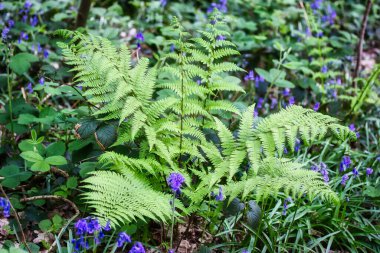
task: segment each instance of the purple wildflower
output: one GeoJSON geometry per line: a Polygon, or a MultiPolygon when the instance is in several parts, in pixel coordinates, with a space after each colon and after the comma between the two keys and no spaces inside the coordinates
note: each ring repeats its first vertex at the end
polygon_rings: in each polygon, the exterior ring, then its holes
{"type": "Polygon", "coordinates": [[[181,175],[183,174],[177,173],[171,173],[167,179],[167,182],[169,186],[170,186],[173,191],[178,193],[179,192],[181,187],[185,180],[185,178],[181,175]]]}
{"type": "Polygon", "coordinates": [[[328,68],[325,64],[323,67],[322,65],[321,72],[323,73],[327,73],[328,72],[328,68]]]}
{"type": "Polygon", "coordinates": [[[26,88],[27,89],[29,94],[33,93],[34,89],[33,91],[32,83],[30,82],[29,82],[26,88]]]}
{"type": "Polygon", "coordinates": [[[6,40],[8,38],[8,34],[10,31],[10,30],[8,27],[4,27],[2,31],[2,35],[0,36],[2,36],[2,40],[6,40]]]}
{"type": "Polygon", "coordinates": [[[30,25],[34,27],[38,24],[38,19],[37,15],[33,15],[30,19],[30,25]]]}
{"type": "Polygon", "coordinates": [[[24,5],[25,10],[26,9],[30,9],[32,6],[32,5],[31,1],[27,0],[24,5]]]}
{"type": "Polygon", "coordinates": [[[45,59],[48,58],[49,54],[49,51],[45,49],[43,52],[43,55],[45,59]]]}
{"type": "Polygon", "coordinates": [[[138,32],[135,37],[137,40],[143,42],[144,40],[144,36],[142,32],[138,32]]]}
{"type": "Polygon", "coordinates": [[[0,10],[3,10],[4,8],[4,7],[3,3],[0,3],[0,10]]]}
{"type": "Polygon", "coordinates": [[[320,106],[320,103],[318,102],[316,103],[315,104],[313,108],[314,111],[318,111],[320,106]]]}
{"type": "Polygon", "coordinates": [[[343,156],[342,161],[340,164],[340,171],[342,172],[346,170],[346,169],[350,167],[351,163],[350,157],[348,156],[343,156]]]}
{"type": "Polygon", "coordinates": [[[249,72],[244,78],[245,81],[252,80],[254,80],[254,74],[253,70],[250,70],[249,72]]]}
{"type": "Polygon", "coordinates": [[[15,24],[14,20],[10,19],[9,19],[7,23],[8,23],[9,28],[13,28],[15,24]]]}
{"type": "Polygon", "coordinates": [[[295,99],[292,95],[289,99],[289,106],[296,104],[295,103],[295,99]]]}
{"type": "Polygon", "coordinates": [[[170,46],[170,52],[174,52],[175,50],[175,46],[176,45],[172,44],[170,46]]]}
{"type": "Polygon", "coordinates": [[[18,40],[18,44],[22,43],[21,42],[21,41],[26,40],[30,39],[29,38],[28,34],[24,32],[21,32],[18,40]]]}
{"type": "Polygon", "coordinates": [[[290,90],[291,92],[290,88],[285,88],[283,92],[282,93],[283,96],[286,97],[290,95],[290,90]]]}
{"type": "Polygon", "coordinates": [[[297,138],[295,142],[295,145],[294,152],[298,152],[301,146],[301,141],[297,138]]]}
{"type": "Polygon", "coordinates": [[[346,183],[349,178],[348,174],[344,174],[342,177],[341,182],[342,185],[346,185],[346,183]]]}
{"type": "Polygon", "coordinates": [[[10,216],[10,212],[11,208],[10,202],[5,198],[0,198],[0,206],[3,210],[3,216],[7,218],[8,217],[10,216]]]}
{"type": "Polygon", "coordinates": [[[167,0],[160,0],[160,3],[161,7],[165,7],[167,4],[167,0]]]}
{"type": "Polygon", "coordinates": [[[103,230],[106,231],[110,231],[111,229],[111,222],[109,221],[108,220],[106,224],[103,228],[103,230]]]}
{"type": "Polygon", "coordinates": [[[218,40],[216,41],[222,41],[226,39],[226,37],[222,35],[218,35],[216,39],[218,40]]]}
{"type": "Polygon", "coordinates": [[[288,203],[292,202],[292,198],[290,197],[286,198],[284,201],[282,215],[283,215],[285,216],[287,212],[288,207],[288,203]]]}
{"type": "Polygon", "coordinates": [[[359,175],[358,169],[355,167],[352,172],[354,176],[355,177],[359,175]]]}
{"type": "Polygon", "coordinates": [[[277,105],[278,104],[278,100],[275,98],[271,98],[271,102],[270,109],[274,109],[277,105]]]}
{"type": "Polygon", "coordinates": [[[145,250],[141,242],[136,242],[130,250],[129,253],[145,253],[145,250]]]}
{"type": "Polygon", "coordinates": [[[117,241],[117,247],[121,247],[126,243],[131,243],[131,239],[129,235],[125,232],[120,232],[122,233],[119,233],[117,241]]]}
{"type": "Polygon", "coordinates": [[[263,98],[260,98],[258,99],[257,108],[262,108],[264,100],[263,98]]]}
{"type": "Polygon", "coordinates": [[[224,199],[223,190],[222,192],[222,187],[219,187],[219,190],[218,195],[215,196],[215,200],[218,201],[223,201],[224,199]]]}
{"type": "Polygon", "coordinates": [[[316,34],[317,37],[319,38],[323,37],[323,32],[322,31],[318,31],[316,34]]]}
{"type": "Polygon", "coordinates": [[[83,219],[79,219],[75,224],[74,227],[75,225],[76,233],[77,235],[81,235],[81,236],[86,234],[88,231],[87,225],[87,221],[84,217],[83,219]]]}
{"type": "Polygon", "coordinates": [[[41,77],[39,80],[40,85],[44,85],[45,81],[44,77],[41,77]]]}
{"type": "Polygon", "coordinates": [[[373,174],[373,169],[371,168],[367,168],[366,171],[366,175],[368,176],[372,174],[373,174]]]}
{"type": "Polygon", "coordinates": [[[314,0],[310,5],[311,8],[315,13],[317,9],[318,10],[322,8],[323,0],[314,0]]]}

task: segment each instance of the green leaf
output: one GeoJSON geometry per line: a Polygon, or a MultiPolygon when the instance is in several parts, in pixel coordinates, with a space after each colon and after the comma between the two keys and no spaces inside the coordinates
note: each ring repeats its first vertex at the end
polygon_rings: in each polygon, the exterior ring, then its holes
{"type": "Polygon", "coordinates": [[[28,161],[33,162],[43,161],[43,157],[38,153],[33,151],[24,151],[26,152],[22,152],[20,155],[22,158],[28,161]]]}
{"type": "Polygon", "coordinates": [[[35,123],[37,118],[34,115],[30,114],[21,114],[20,116],[19,114],[18,123],[21,124],[26,125],[28,124],[35,123]]]}
{"type": "Polygon", "coordinates": [[[105,125],[101,127],[95,132],[95,138],[98,144],[103,150],[112,144],[116,141],[116,134],[117,134],[115,126],[111,125],[105,125]]]}
{"type": "Polygon", "coordinates": [[[52,227],[52,223],[49,219],[45,219],[45,220],[40,221],[38,225],[40,229],[44,232],[48,232],[51,228],[52,227]]]}
{"type": "Polygon", "coordinates": [[[18,166],[14,165],[4,166],[0,171],[0,176],[4,177],[5,179],[1,182],[4,187],[13,188],[17,187],[20,183],[22,181],[24,181],[28,179],[32,176],[32,173],[28,171],[24,171],[20,172],[20,168],[18,166]]]}
{"type": "Polygon", "coordinates": [[[26,53],[19,53],[10,58],[10,68],[16,73],[20,75],[28,71],[31,66],[31,63],[34,62],[38,61],[38,57],[32,54],[26,53]]]}
{"type": "Polygon", "coordinates": [[[66,150],[65,145],[63,142],[59,141],[54,143],[53,143],[49,145],[46,149],[46,156],[49,157],[54,155],[58,155],[63,156],[66,150]]]}
{"type": "Polygon", "coordinates": [[[67,181],[66,185],[68,189],[74,189],[78,186],[78,182],[76,177],[70,177],[67,181]]]}
{"type": "Polygon", "coordinates": [[[36,162],[36,163],[32,165],[31,170],[34,171],[46,172],[50,170],[50,166],[49,163],[48,163],[44,161],[40,161],[36,162]]]}
{"type": "Polygon", "coordinates": [[[279,87],[288,88],[294,88],[295,86],[294,84],[286,80],[282,79],[283,80],[277,80],[274,84],[279,87]]]}
{"type": "Polygon", "coordinates": [[[75,127],[76,132],[79,138],[83,139],[88,137],[93,134],[96,130],[99,124],[99,122],[93,119],[84,119],[86,120],[81,120],[75,127]]]}
{"type": "Polygon", "coordinates": [[[260,68],[256,68],[255,70],[257,74],[258,74],[264,78],[267,82],[272,82],[271,76],[270,76],[269,72],[265,70],[260,68]]]}
{"type": "Polygon", "coordinates": [[[55,226],[60,226],[62,224],[63,220],[63,218],[59,215],[57,214],[53,216],[52,221],[55,226]]]}
{"type": "Polygon", "coordinates": [[[261,216],[261,209],[256,202],[251,200],[251,201],[248,202],[248,205],[250,209],[247,213],[247,218],[246,216],[247,221],[247,225],[254,229],[256,229],[258,226],[260,222],[261,216]]]}
{"type": "Polygon", "coordinates": [[[67,163],[66,159],[62,156],[50,156],[45,159],[45,162],[51,165],[63,165],[67,164],[67,163]]]}
{"type": "Polygon", "coordinates": [[[80,170],[79,173],[82,178],[86,176],[86,174],[95,170],[97,163],[98,162],[84,162],[79,165],[80,170]]]}

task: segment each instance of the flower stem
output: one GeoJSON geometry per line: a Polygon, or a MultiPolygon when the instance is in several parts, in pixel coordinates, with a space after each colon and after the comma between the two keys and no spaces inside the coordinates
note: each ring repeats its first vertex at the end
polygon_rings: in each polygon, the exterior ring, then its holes
{"type": "Polygon", "coordinates": [[[172,250],[173,246],[173,238],[174,230],[175,214],[175,197],[176,193],[174,192],[173,191],[172,207],[172,220],[171,224],[170,239],[170,247],[172,250]]]}

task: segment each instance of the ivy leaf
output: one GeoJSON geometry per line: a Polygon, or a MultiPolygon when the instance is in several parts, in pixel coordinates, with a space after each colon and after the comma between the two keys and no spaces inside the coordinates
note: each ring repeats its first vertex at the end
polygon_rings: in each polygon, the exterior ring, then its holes
{"type": "Polygon", "coordinates": [[[62,156],[50,156],[45,159],[45,162],[51,165],[63,165],[67,164],[67,163],[66,159],[62,156]]]}
{"type": "Polygon", "coordinates": [[[35,163],[34,163],[31,168],[32,171],[35,171],[46,172],[50,170],[50,166],[49,163],[48,163],[44,161],[39,161],[35,163]]]}
{"type": "Polygon", "coordinates": [[[116,130],[115,126],[111,125],[105,125],[101,127],[95,132],[95,138],[98,144],[102,150],[104,150],[109,146],[115,142],[117,137],[116,134],[116,130]]]}
{"type": "Polygon", "coordinates": [[[38,57],[32,54],[28,53],[19,53],[10,58],[10,68],[16,73],[20,75],[28,71],[31,66],[31,63],[38,61],[38,57]]]}
{"type": "Polygon", "coordinates": [[[22,158],[28,161],[33,162],[43,161],[44,160],[42,156],[38,153],[33,151],[24,151],[26,152],[22,152],[20,155],[22,158]]]}

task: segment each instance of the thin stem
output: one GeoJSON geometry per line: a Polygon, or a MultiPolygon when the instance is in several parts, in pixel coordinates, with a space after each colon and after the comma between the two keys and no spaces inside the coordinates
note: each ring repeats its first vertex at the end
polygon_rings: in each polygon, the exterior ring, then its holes
{"type": "Polygon", "coordinates": [[[296,206],[296,209],[293,216],[290,226],[288,227],[284,242],[284,246],[285,246],[290,232],[291,227],[292,227],[297,213],[299,206],[299,200],[296,206]]]}
{"type": "Polygon", "coordinates": [[[358,44],[357,49],[356,66],[353,75],[353,85],[356,90],[357,87],[357,83],[355,79],[357,78],[361,62],[361,58],[363,49],[363,43],[366,29],[367,25],[368,18],[371,8],[373,1],[371,0],[367,0],[366,7],[363,17],[361,27],[359,43],[358,44]]]}
{"type": "MultiPolygon", "coordinates": [[[[21,233],[22,237],[22,242],[25,246],[29,253],[33,253],[32,252],[27,243],[25,235],[23,231],[23,230],[22,226],[20,222],[20,218],[17,212],[14,208],[10,201],[1,184],[0,185],[0,190],[3,195],[7,200],[9,203],[11,208],[15,215],[15,218],[21,233]]],[[[4,179],[5,178],[0,178],[0,179],[4,179]]],[[[16,230],[15,233],[17,234],[16,230]]]]}
{"type": "Polygon", "coordinates": [[[10,119],[11,137],[11,141],[12,145],[15,145],[14,132],[13,115],[12,96],[12,85],[10,81],[10,60],[9,51],[10,49],[8,47],[7,54],[7,79],[8,97],[9,115],[10,119]]]}
{"type": "Polygon", "coordinates": [[[172,250],[173,246],[173,238],[174,230],[175,214],[175,197],[176,193],[174,192],[173,191],[172,207],[172,219],[171,221],[172,225],[171,223],[170,239],[170,247],[172,250]]]}

